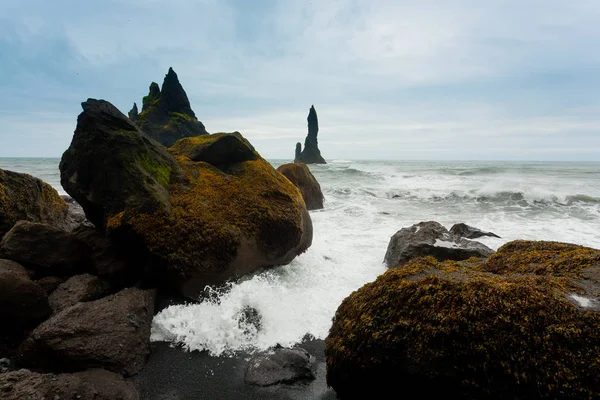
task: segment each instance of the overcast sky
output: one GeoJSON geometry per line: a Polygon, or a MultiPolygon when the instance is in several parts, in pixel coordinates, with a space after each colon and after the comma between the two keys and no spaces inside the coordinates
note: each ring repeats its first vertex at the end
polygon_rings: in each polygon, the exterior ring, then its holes
{"type": "Polygon", "coordinates": [[[108,100],[126,114],[136,100],[139,106],[152,80],[160,84],[170,65],[177,72],[194,110],[209,132],[241,131],[265,158],[293,158],[295,142],[305,140],[307,111],[313,103],[319,116],[319,145],[325,159],[600,160],[600,1],[596,0],[321,0],[226,0],[0,0],[0,156],[60,156],[70,143],[82,101],[90,97],[108,100]]]}

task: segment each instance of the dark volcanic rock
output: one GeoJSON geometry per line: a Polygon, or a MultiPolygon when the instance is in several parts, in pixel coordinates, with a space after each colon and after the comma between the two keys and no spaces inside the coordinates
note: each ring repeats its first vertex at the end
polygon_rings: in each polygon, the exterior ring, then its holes
{"type": "Polygon", "coordinates": [[[483,231],[477,228],[472,227],[463,223],[458,223],[453,225],[449,231],[450,233],[460,237],[464,237],[469,239],[473,239],[485,236],[500,238],[501,237],[495,234],[495,233],[483,231]]]}
{"type": "Polygon", "coordinates": [[[410,227],[402,229],[394,234],[390,240],[385,256],[384,260],[388,268],[400,266],[412,259],[417,257],[428,256],[433,256],[440,261],[447,260],[463,260],[473,257],[486,257],[494,253],[491,249],[481,243],[465,239],[452,234],[440,224],[434,221],[421,222],[410,227]]]}
{"type": "Polygon", "coordinates": [[[100,278],[87,274],[72,277],[60,285],[49,297],[49,302],[52,310],[56,313],[77,303],[82,302],[96,300],[105,296],[110,293],[110,285],[105,281],[100,278]]]}
{"type": "Polygon", "coordinates": [[[65,223],[61,227],[68,232],[72,232],[80,226],[84,226],[93,227],[93,224],[86,218],[85,213],[83,209],[74,199],[67,195],[61,195],[61,199],[62,197],[68,205],[68,209],[67,214],[65,217],[65,223]]]}
{"type": "Polygon", "coordinates": [[[221,134],[184,138],[169,150],[149,138],[107,102],[88,100],[80,116],[71,147],[66,151],[60,165],[63,188],[83,206],[89,220],[115,245],[117,255],[128,255],[126,269],[146,283],[176,290],[187,297],[197,298],[206,285],[218,285],[237,279],[262,267],[287,264],[312,244],[312,223],[299,190],[257,153],[240,134],[221,134]]]}
{"type": "Polygon", "coordinates": [[[300,147],[296,144],[296,156],[294,162],[300,162],[308,164],[314,163],[319,164],[326,164],[326,162],[321,155],[318,145],[317,135],[318,133],[318,120],[314,104],[310,109],[307,119],[308,123],[308,134],[305,140],[304,150],[299,153],[300,147]]]}
{"type": "Polygon", "coordinates": [[[4,237],[0,243],[0,253],[4,257],[18,262],[35,271],[37,276],[71,275],[86,268],[88,264],[89,248],[73,235],[61,229],[56,228],[49,225],[24,221],[19,221],[4,237]]]}
{"type": "Polygon", "coordinates": [[[143,99],[143,108],[136,120],[141,129],[151,137],[167,147],[171,146],[179,139],[207,134],[205,127],[197,118],[190,105],[189,100],[175,72],[170,68],[163,82],[162,89],[158,90],[158,85],[153,82],[150,87],[150,94],[143,99]]]}
{"type": "Polygon", "coordinates": [[[54,188],[41,180],[30,175],[0,169],[0,238],[13,227],[17,221],[22,220],[45,223],[62,228],[68,209],[67,205],[54,188]]]}
{"type": "Polygon", "coordinates": [[[261,386],[268,386],[278,384],[291,384],[315,379],[315,374],[312,367],[313,359],[307,351],[301,348],[285,349],[287,348],[279,348],[265,354],[254,357],[250,360],[245,376],[245,383],[261,386]]]}
{"type": "Polygon", "coordinates": [[[232,133],[219,133],[182,139],[178,141],[171,147],[170,151],[174,154],[183,155],[194,161],[203,161],[218,167],[227,164],[232,164],[245,161],[256,160],[258,156],[253,146],[237,131],[232,133]]]}
{"type": "Polygon", "coordinates": [[[155,292],[130,288],[99,300],[79,303],[56,314],[36,328],[20,348],[19,365],[35,367],[46,367],[61,371],[82,370],[88,368],[103,368],[126,375],[135,374],[143,368],[146,357],[149,353],[150,326],[153,315],[155,292]]]}
{"type": "Polygon", "coordinates": [[[131,278],[134,281],[140,278],[139,276],[128,276],[133,271],[128,271],[127,255],[122,253],[111,241],[104,233],[96,229],[84,226],[81,226],[72,233],[91,249],[90,261],[92,269],[96,275],[106,278],[117,283],[124,284],[128,283],[131,278]]]}
{"type": "Polygon", "coordinates": [[[166,150],[153,141],[133,123],[111,104],[103,100],[89,99],[81,105],[84,111],[78,116],[78,123],[70,146],[63,155],[60,164],[62,186],[84,209],[87,217],[99,230],[105,227],[108,215],[113,215],[128,207],[144,210],[150,212],[168,208],[168,188],[171,181],[178,173],[178,166],[166,150]]]}
{"type": "Polygon", "coordinates": [[[139,394],[134,384],[126,381],[118,374],[100,369],[94,369],[71,374],[42,374],[25,370],[11,372],[0,375],[0,397],[4,400],[115,400],[139,400],[139,394]]]}
{"type": "Polygon", "coordinates": [[[51,314],[51,309],[48,302],[48,297],[42,288],[31,280],[25,268],[15,262],[7,260],[0,259],[0,318],[2,321],[0,332],[4,333],[9,330],[16,329],[34,324],[43,320],[51,314]]]}
{"type": "Polygon", "coordinates": [[[51,276],[47,276],[37,280],[34,282],[37,284],[43,289],[46,294],[50,295],[60,284],[64,283],[64,279],[60,277],[51,276]]]}
{"type": "Polygon", "coordinates": [[[595,399],[600,387],[600,376],[594,367],[600,350],[600,250],[570,244],[551,242],[514,241],[506,244],[484,261],[438,261],[431,257],[413,259],[401,267],[390,269],[346,298],[337,310],[326,342],[327,382],[338,394],[340,399],[383,398],[386,391],[397,391],[400,386],[405,393],[418,393],[424,399],[595,399]]]}
{"type": "Polygon", "coordinates": [[[134,104],[131,110],[129,111],[128,116],[131,121],[136,122],[138,118],[139,114],[138,108],[136,103],[134,101],[134,104]]]}
{"type": "Polygon", "coordinates": [[[288,163],[280,166],[276,169],[290,180],[294,185],[298,187],[302,194],[308,210],[322,209],[324,198],[320,185],[306,164],[302,163],[288,163]]]}

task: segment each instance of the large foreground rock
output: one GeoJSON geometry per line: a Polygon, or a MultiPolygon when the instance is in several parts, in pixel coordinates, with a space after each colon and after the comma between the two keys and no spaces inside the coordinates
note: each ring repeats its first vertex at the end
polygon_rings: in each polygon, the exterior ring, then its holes
{"type": "Polygon", "coordinates": [[[134,384],[130,382],[126,382],[120,375],[100,369],[94,369],[87,371],[69,374],[42,374],[24,370],[0,374],[0,398],[4,400],[107,400],[139,400],[139,394],[134,384]]]}
{"type": "Polygon", "coordinates": [[[280,166],[276,169],[280,172],[296,186],[298,187],[301,192],[307,208],[309,210],[322,209],[324,198],[320,185],[306,164],[302,163],[288,163],[280,166]]]}
{"type": "Polygon", "coordinates": [[[0,169],[0,238],[13,227],[17,221],[22,220],[45,223],[63,228],[68,209],[67,205],[54,188],[41,180],[30,175],[0,169]]]}
{"type": "Polygon", "coordinates": [[[424,256],[432,256],[441,261],[446,260],[463,260],[473,257],[486,257],[492,254],[493,250],[479,242],[468,240],[452,234],[440,224],[434,221],[421,222],[410,227],[402,229],[393,235],[389,243],[384,260],[388,268],[400,266],[414,258],[424,256]]]}
{"type": "Polygon", "coordinates": [[[0,319],[2,322],[0,330],[2,334],[10,330],[17,330],[23,327],[33,325],[40,322],[51,314],[51,310],[46,292],[38,285],[31,280],[25,268],[15,262],[8,260],[0,259],[0,319]]]}
{"type": "Polygon", "coordinates": [[[153,314],[155,297],[153,292],[130,288],[99,300],[79,303],[56,314],[35,329],[20,348],[20,364],[24,366],[51,368],[60,371],[83,370],[89,368],[102,368],[128,376],[139,372],[143,367],[149,351],[150,327],[153,314]]]}
{"type": "Polygon", "coordinates": [[[205,127],[197,118],[191,107],[189,100],[173,69],[169,68],[162,85],[162,89],[158,89],[158,84],[153,82],[150,86],[150,92],[143,100],[143,108],[141,113],[137,114],[137,107],[134,102],[134,107],[129,114],[142,130],[151,137],[167,147],[172,146],[178,139],[208,134],[205,127]]]}
{"type": "Polygon", "coordinates": [[[312,241],[312,223],[299,190],[261,157],[239,133],[208,135],[182,139],[167,153],[161,145],[151,140],[111,104],[104,101],[88,100],[83,107],[71,145],[61,160],[61,181],[68,193],[80,203],[95,226],[105,228],[108,236],[135,257],[140,273],[160,284],[170,285],[186,296],[196,298],[207,284],[218,285],[266,266],[286,264],[309,247],[312,241]]]}
{"type": "Polygon", "coordinates": [[[600,351],[600,322],[598,293],[600,289],[600,251],[580,246],[551,242],[514,241],[505,245],[489,258],[439,262],[432,257],[415,259],[398,268],[392,268],[345,299],[338,309],[326,342],[327,380],[342,399],[376,397],[387,390],[418,394],[423,398],[492,399],[571,399],[596,398],[600,389],[597,355],[600,351]]]}
{"type": "Polygon", "coordinates": [[[3,238],[0,242],[0,256],[16,261],[33,270],[40,276],[63,275],[71,275],[86,268],[88,264],[89,248],[75,236],[63,230],[49,225],[24,221],[19,221],[3,238]]]}

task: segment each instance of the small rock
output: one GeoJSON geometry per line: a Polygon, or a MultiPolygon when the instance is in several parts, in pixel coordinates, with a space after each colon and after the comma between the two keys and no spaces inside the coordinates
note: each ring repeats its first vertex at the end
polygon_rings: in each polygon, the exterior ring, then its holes
{"type": "Polygon", "coordinates": [[[313,357],[305,350],[301,348],[295,348],[291,349],[283,348],[277,348],[272,352],[254,357],[249,362],[245,377],[245,382],[249,384],[261,386],[269,386],[277,384],[291,384],[315,379],[316,377],[312,367],[313,361],[313,357]]]}

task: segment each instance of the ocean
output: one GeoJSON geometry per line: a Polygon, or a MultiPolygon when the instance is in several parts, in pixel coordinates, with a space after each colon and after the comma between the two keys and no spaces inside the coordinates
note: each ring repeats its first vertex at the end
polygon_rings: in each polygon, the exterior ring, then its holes
{"type": "MultiPolygon", "coordinates": [[[[263,350],[276,345],[291,346],[308,337],[325,339],[335,311],[344,298],[385,271],[383,260],[390,237],[398,230],[422,221],[436,220],[448,228],[454,223],[463,222],[486,231],[492,231],[502,238],[482,238],[478,240],[494,249],[509,241],[517,239],[562,241],[600,248],[600,162],[483,162],[334,160],[326,165],[310,165],[311,170],[320,183],[325,196],[325,209],[311,212],[315,234],[311,248],[288,265],[260,271],[219,291],[207,287],[207,299],[198,304],[172,306],[161,311],[153,320],[152,340],[173,342],[189,350],[205,350],[214,355],[230,355],[240,351],[263,350]],[[255,318],[245,318],[250,314],[258,315],[260,322],[256,323],[255,318]]],[[[29,173],[46,181],[63,194],[58,169],[59,158],[38,159],[0,158],[0,168],[29,173]]],[[[274,167],[290,160],[269,160],[274,167]]]]}

